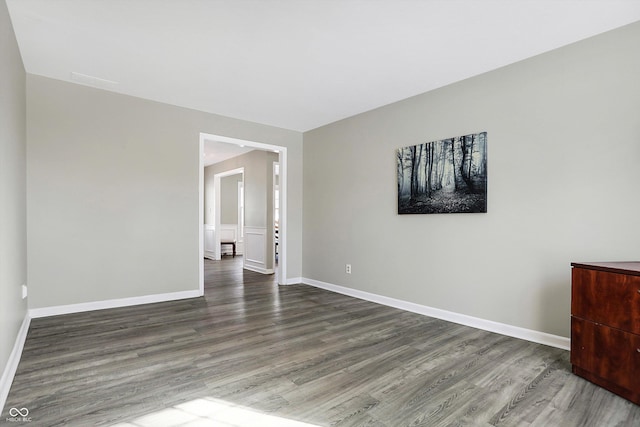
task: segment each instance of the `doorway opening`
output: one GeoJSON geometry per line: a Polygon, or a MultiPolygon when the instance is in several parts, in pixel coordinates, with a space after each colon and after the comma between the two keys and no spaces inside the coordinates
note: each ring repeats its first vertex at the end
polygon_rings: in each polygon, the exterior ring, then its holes
{"type": "MultiPolygon", "coordinates": [[[[204,273],[205,241],[207,244],[208,254],[217,259],[220,254],[220,233],[214,230],[221,230],[220,223],[219,179],[222,175],[238,173],[241,168],[232,169],[219,173],[218,184],[214,181],[215,193],[215,211],[213,215],[215,223],[205,225],[205,164],[204,160],[205,146],[206,142],[216,142],[233,145],[251,150],[258,150],[277,154],[278,173],[277,180],[278,196],[277,205],[268,210],[266,232],[262,232],[263,236],[259,235],[259,227],[252,227],[251,223],[242,223],[238,219],[238,228],[242,228],[244,239],[244,268],[265,273],[276,273],[277,284],[286,284],[287,238],[287,199],[286,195],[287,151],[286,147],[204,133],[200,133],[199,212],[199,255],[200,293],[204,295],[204,273]],[[258,249],[267,244],[271,249],[267,249],[264,253],[273,257],[273,269],[256,268],[255,263],[251,264],[251,253],[259,253],[258,249]],[[276,224],[273,218],[277,211],[278,216],[277,225],[277,236],[274,228],[276,224]],[[275,262],[275,243],[277,239],[277,262],[275,262]]],[[[246,186],[246,171],[242,168],[243,178],[242,185],[238,184],[238,192],[245,196],[250,191],[246,186]]],[[[268,189],[268,196],[273,196],[273,187],[268,189]]],[[[243,203],[242,208],[246,217],[247,206],[243,203]]]]}
{"type": "MultiPolygon", "coordinates": [[[[233,199],[234,221],[223,220],[223,198],[227,203],[229,198],[223,197],[224,189],[229,195],[227,180],[234,188],[233,193],[237,198],[240,189],[244,187],[244,175],[245,169],[242,167],[218,173],[214,175],[214,210],[213,243],[212,247],[214,260],[220,260],[222,253],[222,245],[233,241],[233,251],[234,257],[238,246],[240,246],[240,252],[244,253],[243,247],[244,245],[244,214],[241,219],[238,210],[238,206],[244,206],[244,191],[242,191],[242,200],[237,200],[233,199]],[[225,185],[223,187],[223,181],[225,181],[225,185]]],[[[207,245],[208,241],[205,239],[205,256],[209,255],[207,245]]],[[[208,227],[205,213],[205,227],[208,227]]]]}

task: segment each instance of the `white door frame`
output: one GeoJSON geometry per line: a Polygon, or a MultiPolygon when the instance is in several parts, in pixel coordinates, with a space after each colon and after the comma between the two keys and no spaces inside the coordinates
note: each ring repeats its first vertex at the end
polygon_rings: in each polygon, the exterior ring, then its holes
{"type": "MultiPolygon", "coordinates": [[[[220,238],[221,224],[221,204],[220,183],[220,179],[224,177],[238,174],[242,174],[242,180],[244,183],[244,167],[234,169],[227,171],[218,173],[214,175],[214,211],[215,219],[214,224],[215,228],[214,237],[214,242],[215,246],[214,251],[214,256],[215,260],[220,260],[221,258],[220,238]]],[[[244,263],[244,256],[243,258],[243,265],[244,263]]]]}
{"type": "MultiPolygon", "coordinates": [[[[279,161],[272,162],[272,200],[275,201],[276,183],[276,166],[277,164],[279,169],[279,161]]],[[[273,247],[273,257],[272,261],[274,268],[276,265],[276,256],[275,241],[272,245],[273,247]]],[[[272,225],[276,224],[275,223],[275,211],[276,207],[275,204],[272,207],[272,225]]],[[[278,184],[278,192],[279,190],[279,182],[278,184]]],[[[275,233],[273,233],[274,237],[275,239],[275,233]]],[[[278,205],[278,210],[280,208],[278,205]]]]}
{"type": "MultiPolygon", "coordinates": [[[[199,268],[200,294],[204,296],[204,159],[204,144],[206,140],[211,140],[260,149],[279,153],[280,173],[280,218],[279,241],[279,259],[277,275],[278,280],[278,284],[284,285],[287,284],[287,272],[286,268],[287,256],[287,174],[287,148],[283,146],[274,145],[205,133],[200,132],[200,147],[199,160],[200,164],[199,179],[199,268]]],[[[219,215],[216,215],[216,222],[218,221],[219,215]]],[[[219,244],[215,247],[219,248],[219,244]]]]}
{"type": "MultiPolygon", "coordinates": [[[[238,224],[237,227],[237,240],[238,252],[244,253],[244,197],[244,173],[243,175],[243,179],[237,183],[238,206],[237,207],[238,211],[237,220],[238,224]]],[[[243,262],[244,264],[244,257],[243,262]]]]}

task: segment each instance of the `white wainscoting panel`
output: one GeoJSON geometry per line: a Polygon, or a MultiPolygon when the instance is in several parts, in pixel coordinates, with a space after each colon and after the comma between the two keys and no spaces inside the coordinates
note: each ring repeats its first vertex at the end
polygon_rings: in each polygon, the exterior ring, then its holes
{"type": "MultiPolygon", "coordinates": [[[[221,224],[220,229],[220,241],[236,241],[236,254],[243,254],[242,247],[239,237],[238,239],[238,224],[221,224]]],[[[230,245],[223,245],[220,253],[232,254],[232,249],[230,245]]]]}
{"type": "Polygon", "coordinates": [[[204,257],[215,261],[215,225],[205,224],[204,227],[204,257]]]}
{"type": "Polygon", "coordinates": [[[244,231],[244,268],[254,271],[266,274],[274,273],[272,269],[267,269],[266,260],[267,245],[266,232],[266,227],[253,227],[245,226],[244,231]]]}

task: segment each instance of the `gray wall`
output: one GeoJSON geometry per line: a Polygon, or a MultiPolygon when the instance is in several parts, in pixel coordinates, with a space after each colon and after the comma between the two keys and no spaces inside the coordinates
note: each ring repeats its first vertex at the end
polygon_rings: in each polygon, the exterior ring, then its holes
{"type": "Polygon", "coordinates": [[[221,202],[221,224],[238,224],[238,182],[242,182],[242,174],[233,175],[224,177],[220,180],[221,202]]]}
{"type": "MultiPolygon", "coordinates": [[[[213,184],[215,174],[224,172],[243,167],[244,171],[245,215],[245,226],[252,227],[267,227],[267,239],[266,268],[273,268],[273,196],[272,192],[273,184],[273,162],[277,162],[279,157],[277,153],[259,150],[254,150],[247,153],[210,166],[205,168],[205,187],[209,196],[205,200],[205,223],[213,223],[213,218],[209,213],[213,208],[213,184]]],[[[289,250],[287,254],[289,263],[291,259],[289,250]]],[[[288,233],[290,226],[287,222],[288,233]]],[[[289,189],[289,198],[292,195],[289,189]]]]}
{"type": "Polygon", "coordinates": [[[636,260],[640,258],[638,217],[640,172],[640,22],[531,59],[305,133],[304,138],[304,196],[303,273],[304,277],[494,321],[563,336],[570,334],[570,261],[636,260]],[[396,148],[481,131],[488,131],[488,214],[396,215],[396,148]],[[345,263],[352,263],[353,274],[345,275],[345,263]]]}
{"type": "MultiPolygon", "coordinates": [[[[300,133],[237,120],[108,92],[33,75],[27,75],[27,114],[28,240],[30,308],[36,308],[198,289],[198,193],[199,133],[204,132],[288,147],[290,158],[290,214],[289,243],[293,254],[301,251],[301,187],[294,184],[301,181],[302,137],[300,133]]],[[[302,260],[295,256],[289,258],[287,276],[300,276],[302,260]]]]}
{"type": "Polygon", "coordinates": [[[0,1],[0,377],[4,371],[15,342],[21,324],[27,313],[27,301],[21,299],[21,285],[27,283],[26,248],[26,153],[26,118],[25,73],[5,1],[0,1]]]}

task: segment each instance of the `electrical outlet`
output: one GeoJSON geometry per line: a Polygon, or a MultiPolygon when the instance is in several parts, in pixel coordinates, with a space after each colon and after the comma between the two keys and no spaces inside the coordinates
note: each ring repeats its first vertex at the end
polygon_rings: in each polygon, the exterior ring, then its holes
{"type": "Polygon", "coordinates": [[[27,298],[28,292],[26,284],[22,284],[22,299],[23,299],[27,298]]]}
{"type": "Polygon", "coordinates": [[[345,268],[346,274],[351,274],[352,271],[351,264],[346,264],[346,270],[345,268]]]}

